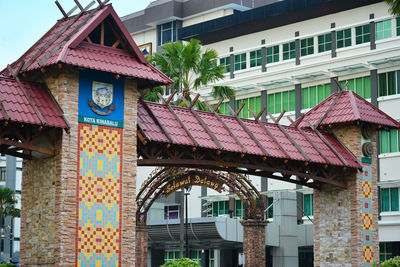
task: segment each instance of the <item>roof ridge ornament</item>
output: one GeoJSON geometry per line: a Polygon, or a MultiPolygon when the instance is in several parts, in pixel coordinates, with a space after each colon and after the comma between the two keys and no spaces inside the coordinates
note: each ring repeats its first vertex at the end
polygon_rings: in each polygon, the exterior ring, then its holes
{"type": "Polygon", "coordinates": [[[58,0],[56,0],[55,3],[57,7],[58,7],[64,18],[68,18],[75,10],[79,8],[81,11],[80,13],[84,12],[87,10],[97,1],[97,4],[98,2],[100,8],[105,7],[103,6],[109,2],[109,0],[106,0],[102,2],[101,0],[91,1],[84,9],[83,7],[79,1],[80,0],[72,0],[75,2],[75,6],[68,12],[65,12],[65,11],[61,5],[58,0]]]}

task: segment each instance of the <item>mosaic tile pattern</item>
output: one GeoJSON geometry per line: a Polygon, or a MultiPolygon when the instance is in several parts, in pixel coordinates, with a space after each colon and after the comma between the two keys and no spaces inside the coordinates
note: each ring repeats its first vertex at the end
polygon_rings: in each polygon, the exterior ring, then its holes
{"type": "Polygon", "coordinates": [[[363,169],[362,180],[362,202],[363,208],[362,206],[363,238],[363,266],[368,267],[372,266],[374,260],[373,253],[373,243],[372,238],[373,234],[372,229],[373,229],[372,220],[372,186],[371,167],[371,163],[362,162],[363,169]]]}
{"type": "Polygon", "coordinates": [[[79,123],[79,153],[78,186],[77,195],[78,203],[77,212],[79,216],[77,220],[76,253],[76,260],[77,266],[120,266],[121,248],[121,188],[122,184],[121,179],[122,147],[122,129],[103,126],[99,126],[79,123]]]}

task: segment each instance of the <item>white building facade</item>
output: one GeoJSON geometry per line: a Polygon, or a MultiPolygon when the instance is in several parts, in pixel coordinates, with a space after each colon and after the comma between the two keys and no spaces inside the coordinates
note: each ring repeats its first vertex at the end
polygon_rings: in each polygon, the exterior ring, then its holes
{"type": "MultiPolygon", "coordinates": [[[[244,118],[251,118],[249,107],[256,115],[264,106],[275,118],[285,109],[281,123],[289,124],[288,116],[294,120],[338,90],[335,79],[369,101],[394,118],[400,121],[400,19],[391,15],[386,4],[382,1],[371,0],[357,1],[295,1],[291,0],[229,1],[168,0],[153,2],[144,10],[122,18],[136,43],[153,53],[160,50],[165,43],[194,38],[201,40],[205,49],[212,48],[218,52],[220,64],[226,64],[225,78],[216,84],[235,87],[236,97],[223,103],[220,109],[228,115],[227,105],[237,108],[243,103],[246,103],[239,115],[244,118]]],[[[267,264],[275,266],[289,266],[293,263],[303,266],[312,266],[312,235],[313,199],[312,190],[272,179],[251,178],[255,185],[266,197],[266,201],[271,208],[266,211],[266,216],[272,223],[267,226],[266,237],[267,264]],[[283,209],[285,201],[293,201],[293,210],[283,209]],[[272,211],[281,210],[279,219],[272,211]],[[290,227],[282,228],[290,223],[290,227]]],[[[237,223],[243,212],[241,203],[231,195],[223,194],[207,189],[193,187],[188,201],[192,232],[190,240],[193,259],[202,259],[202,266],[239,266],[243,261],[241,251],[241,226],[237,223]],[[215,230],[219,235],[203,239],[195,235],[204,232],[201,225],[211,232],[215,230]]],[[[379,168],[378,173],[380,218],[379,223],[380,259],[384,260],[400,254],[400,173],[400,133],[396,130],[383,130],[379,132],[378,152],[379,168]]],[[[179,235],[174,232],[178,226],[180,197],[176,194],[166,199],[161,199],[155,203],[149,215],[149,223],[155,231],[150,233],[150,266],[179,257],[179,235]],[[157,231],[168,231],[166,237],[157,236],[157,231]]],[[[138,168],[138,188],[151,172],[151,168],[138,168]]],[[[199,90],[200,94],[211,102],[215,101],[210,96],[211,86],[199,90]]],[[[265,112],[261,119],[271,121],[265,112]]]]}

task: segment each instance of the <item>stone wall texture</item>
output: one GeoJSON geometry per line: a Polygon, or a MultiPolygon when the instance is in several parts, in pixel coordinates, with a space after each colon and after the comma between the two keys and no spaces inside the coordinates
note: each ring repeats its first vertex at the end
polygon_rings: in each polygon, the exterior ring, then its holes
{"type": "MultiPolygon", "coordinates": [[[[135,245],[136,205],[136,176],[137,154],[136,145],[137,140],[136,136],[137,122],[137,85],[135,81],[129,80],[125,80],[125,96],[124,104],[125,108],[124,115],[123,146],[122,183],[122,233],[121,248],[122,266],[135,266],[135,245]]],[[[136,266],[142,266],[137,264],[136,264],[136,266]]]]}
{"type": "MultiPolygon", "coordinates": [[[[363,245],[362,196],[362,171],[357,171],[343,177],[347,185],[347,189],[342,189],[328,185],[324,185],[320,190],[314,190],[314,266],[371,266],[364,264],[363,245]]],[[[361,126],[349,126],[336,127],[332,131],[335,136],[361,161],[362,156],[361,145],[362,141],[361,132],[361,126]]],[[[372,224],[373,252],[375,260],[379,260],[378,231],[378,206],[377,183],[377,156],[375,151],[372,157],[372,224]]],[[[375,148],[376,146],[376,135],[371,140],[375,148]]]]}
{"type": "Polygon", "coordinates": [[[73,266],[75,262],[75,233],[76,223],[74,219],[76,215],[76,184],[77,162],[78,106],[79,72],[67,66],[62,69],[47,69],[45,73],[33,75],[27,79],[45,82],[64,112],[66,118],[71,126],[70,135],[60,129],[55,146],[56,157],[40,160],[24,161],[23,166],[22,197],[21,204],[21,262],[23,266],[73,266]],[[36,218],[39,214],[43,214],[44,210],[47,215],[36,218]],[[36,246],[44,247],[38,253],[36,246]],[[36,208],[31,211],[32,205],[36,208]],[[43,184],[43,189],[38,189],[43,184]],[[45,240],[42,244],[39,240],[45,240]],[[46,251],[46,257],[42,256],[46,251]]]}
{"type": "Polygon", "coordinates": [[[245,266],[254,267],[265,266],[266,262],[265,247],[266,249],[265,240],[265,227],[267,223],[265,221],[247,220],[242,220],[241,223],[243,226],[243,251],[245,255],[245,266]]]}

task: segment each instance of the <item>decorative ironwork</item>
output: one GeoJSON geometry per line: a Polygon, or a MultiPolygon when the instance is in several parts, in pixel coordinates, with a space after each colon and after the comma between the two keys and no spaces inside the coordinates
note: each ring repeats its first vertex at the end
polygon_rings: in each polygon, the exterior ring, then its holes
{"type": "Polygon", "coordinates": [[[236,173],[201,169],[187,168],[172,167],[170,168],[158,168],[154,170],[143,184],[136,198],[137,205],[136,222],[139,225],[145,225],[148,211],[155,200],[161,197],[165,197],[181,188],[191,185],[204,186],[221,192],[223,190],[235,193],[243,203],[245,210],[245,214],[244,219],[264,220],[263,213],[264,204],[263,199],[258,191],[244,175],[236,173]]]}

